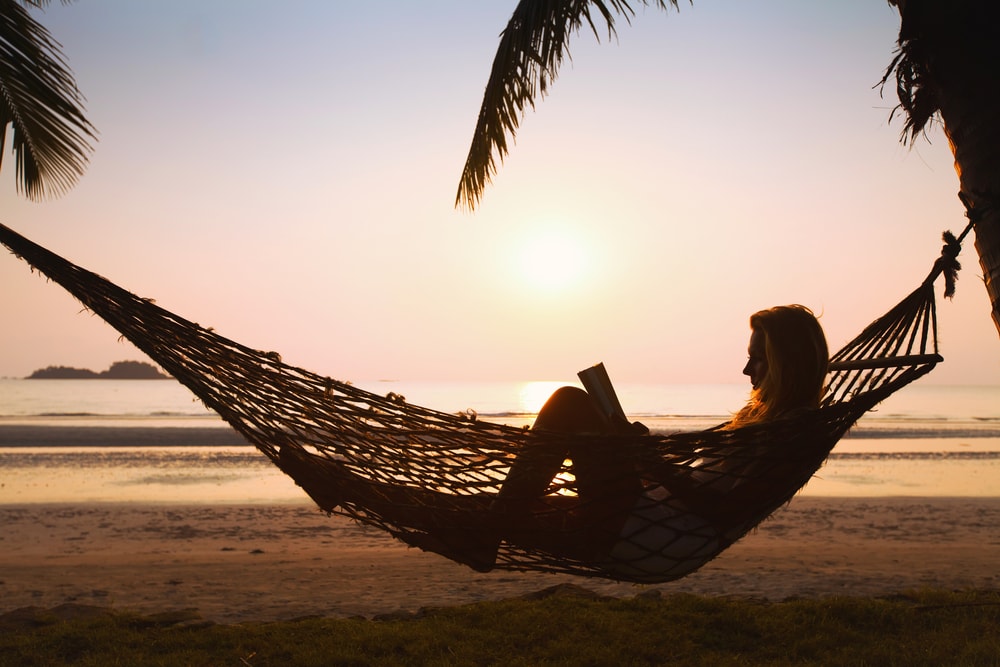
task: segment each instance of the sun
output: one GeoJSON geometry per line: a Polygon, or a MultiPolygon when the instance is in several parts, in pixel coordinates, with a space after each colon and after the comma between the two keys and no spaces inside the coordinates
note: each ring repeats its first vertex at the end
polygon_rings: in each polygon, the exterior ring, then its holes
{"type": "Polygon", "coordinates": [[[534,234],[523,242],[519,255],[520,273],[525,282],[531,287],[547,292],[561,292],[579,283],[585,272],[587,261],[587,253],[579,237],[559,230],[545,230],[534,234]]]}

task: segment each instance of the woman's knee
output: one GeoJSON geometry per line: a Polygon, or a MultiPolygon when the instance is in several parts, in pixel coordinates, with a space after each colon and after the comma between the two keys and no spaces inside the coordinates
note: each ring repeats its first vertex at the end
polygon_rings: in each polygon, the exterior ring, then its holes
{"type": "Polygon", "coordinates": [[[565,386],[555,390],[540,410],[535,422],[534,428],[572,432],[599,431],[605,429],[607,425],[606,421],[600,413],[596,410],[590,397],[585,390],[572,386],[565,386]]]}

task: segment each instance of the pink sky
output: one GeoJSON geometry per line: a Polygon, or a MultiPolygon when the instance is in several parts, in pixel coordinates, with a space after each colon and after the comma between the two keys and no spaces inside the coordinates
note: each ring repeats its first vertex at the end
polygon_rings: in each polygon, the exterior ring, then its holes
{"type": "MultiPolygon", "coordinates": [[[[873,88],[891,58],[899,17],[885,2],[701,1],[668,14],[642,8],[630,27],[621,22],[617,43],[580,34],[550,96],[526,117],[512,152],[475,214],[453,210],[453,199],[497,41],[515,3],[448,1],[417,3],[240,2],[92,0],[63,7],[55,3],[41,18],[64,49],[100,135],[89,171],[75,189],[55,202],[29,203],[15,195],[12,159],[0,178],[4,224],[173,311],[253,347],[278,350],[288,362],[345,380],[571,380],[582,367],[603,359],[621,382],[741,382],[750,312],[779,303],[800,302],[820,313],[834,349],[918,284],[939,252],[941,231],[965,226],[951,156],[940,128],[908,150],[897,142],[902,123],[888,121],[894,90],[873,88]],[[563,262],[556,282],[538,258],[563,262]]],[[[144,358],[63,292],[9,255],[0,262],[0,377],[19,377],[51,364],[103,369],[118,359],[144,358]]],[[[957,298],[939,309],[944,364],[929,382],[997,384],[1000,346],[970,239],[957,298]]]]}

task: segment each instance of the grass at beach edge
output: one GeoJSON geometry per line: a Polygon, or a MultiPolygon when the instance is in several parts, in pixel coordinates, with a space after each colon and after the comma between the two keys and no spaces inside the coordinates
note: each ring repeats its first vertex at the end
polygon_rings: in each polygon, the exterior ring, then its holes
{"type": "Polygon", "coordinates": [[[168,612],[146,616],[124,611],[70,606],[51,610],[27,609],[0,615],[0,664],[7,665],[276,665],[610,665],[787,665],[1000,665],[1000,591],[944,591],[929,589],[886,597],[826,597],[769,602],[749,599],[656,593],[621,599],[601,598],[577,586],[561,586],[524,598],[423,610],[414,614],[392,614],[374,618],[308,618],[277,622],[224,625],[201,621],[195,612],[168,612]]]}

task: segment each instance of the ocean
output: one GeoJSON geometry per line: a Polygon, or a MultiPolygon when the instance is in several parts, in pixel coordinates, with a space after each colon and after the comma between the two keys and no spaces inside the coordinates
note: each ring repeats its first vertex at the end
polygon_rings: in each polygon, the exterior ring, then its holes
{"type": "MultiPolygon", "coordinates": [[[[187,389],[175,381],[57,380],[1,379],[0,384],[0,504],[105,502],[198,503],[310,503],[305,494],[196,399],[187,389]]],[[[803,495],[855,497],[890,496],[1000,496],[1000,386],[948,386],[915,384],[900,391],[867,416],[838,444],[828,461],[802,491],[803,495]]],[[[396,392],[412,403],[449,412],[473,410],[484,420],[518,425],[529,424],[543,401],[560,382],[429,383],[380,381],[354,384],[380,394],[396,392]]],[[[656,431],[699,430],[722,422],[747,399],[747,385],[621,385],[616,388],[627,413],[656,431]]]]}

